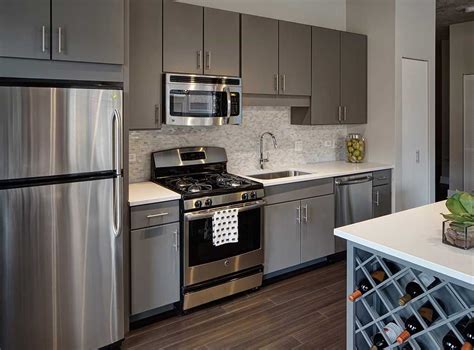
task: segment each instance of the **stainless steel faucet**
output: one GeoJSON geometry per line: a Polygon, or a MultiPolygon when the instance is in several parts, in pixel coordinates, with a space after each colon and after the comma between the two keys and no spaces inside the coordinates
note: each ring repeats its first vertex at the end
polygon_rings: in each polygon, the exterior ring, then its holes
{"type": "Polygon", "coordinates": [[[273,143],[274,148],[276,149],[277,147],[277,142],[275,136],[270,132],[265,132],[261,134],[260,139],[260,168],[263,169],[264,169],[264,163],[269,161],[268,155],[268,153],[266,158],[264,158],[263,151],[263,140],[265,135],[267,135],[271,136],[273,143]]]}

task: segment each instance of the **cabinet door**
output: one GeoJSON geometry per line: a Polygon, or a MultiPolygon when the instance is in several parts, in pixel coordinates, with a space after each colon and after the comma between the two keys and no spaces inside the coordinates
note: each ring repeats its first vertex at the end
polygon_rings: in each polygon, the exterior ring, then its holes
{"type": "Polygon", "coordinates": [[[163,13],[163,70],[166,72],[199,74],[203,73],[203,7],[175,2],[171,0],[164,0],[163,13]]]}
{"type": "Polygon", "coordinates": [[[312,84],[311,107],[311,124],[315,125],[320,124],[336,124],[340,123],[339,116],[340,100],[341,96],[340,89],[340,46],[341,32],[329,29],[314,27],[312,29],[312,84]]]}
{"type": "Polygon", "coordinates": [[[248,15],[242,15],[241,27],[241,56],[243,92],[257,94],[278,94],[278,20],[248,15]]]}
{"type": "Polygon", "coordinates": [[[392,203],[391,198],[391,184],[379,186],[373,188],[373,216],[378,217],[386,215],[391,214],[391,207],[392,203]]]}
{"type": "Polygon", "coordinates": [[[208,8],[204,8],[204,73],[211,75],[236,76],[240,76],[240,16],[238,13],[208,8]]]}
{"type": "Polygon", "coordinates": [[[302,220],[301,231],[301,262],[304,263],[319,258],[334,254],[335,250],[335,241],[333,233],[335,225],[335,206],[334,195],[329,195],[307,199],[301,201],[302,220]]]}
{"type": "Polygon", "coordinates": [[[124,64],[124,0],[52,0],[52,58],[56,60],[114,64],[124,64]]]}
{"type": "Polygon", "coordinates": [[[11,57],[41,59],[50,59],[49,41],[50,29],[50,0],[2,0],[0,3],[0,56],[7,57],[11,57]]]}
{"type": "Polygon", "coordinates": [[[284,203],[266,206],[264,211],[265,233],[264,247],[265,255],[265,263],[264,270],[265,274],[284,269],[296,265],[300,263],[300,201],[293,201],[284,203]]]}
{"type": "Polygon", "coordinates": [[[130,129],[153,129],[161,127],[162,83],[162,0],[133,0],[130,4],[130,75],[129,73],[130,94],[129,102],[130,102],[129,122],[130,129]]]}
{"type": "Polygon", "coordinates": [[[147,311],[179,301],[180,297],[179,240],[179,223],[172,223],[174,224],[162,225],[140,230],[135,230],[131,232],[131,308],[132,315],[147,311]]]}
{"type": "Polygon", "coordinates": [[[360,124],[367,123],[367,36],[351,33],[341,32],[341,104],[344,108],[343,115],[344,123],[351,124],[360,124]]]}
{"type": "Polygon", "coordinates": [[[279,73],[281,78],[280,83],[280,94],[289,95],[302,95],[311,96],[311,26],[289,22],[281,21],[279,23],[279,73]]]}

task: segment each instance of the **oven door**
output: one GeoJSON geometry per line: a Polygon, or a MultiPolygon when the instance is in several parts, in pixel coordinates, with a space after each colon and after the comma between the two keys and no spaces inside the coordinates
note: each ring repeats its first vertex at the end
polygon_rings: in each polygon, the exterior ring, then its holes
{"type": "Polygon", "coordinates": [[[184,214],[184,286],[192,285],[263,264],[264,260],[263,249],[263,207],[266,202],[262,200],[187,213],[184,214]],[[218,246],[213,246],[212,235],[212,217],[216,211],[233,208],[238,208],[238,221],[239,235],[237,243],[231,243],[218,246]]]}

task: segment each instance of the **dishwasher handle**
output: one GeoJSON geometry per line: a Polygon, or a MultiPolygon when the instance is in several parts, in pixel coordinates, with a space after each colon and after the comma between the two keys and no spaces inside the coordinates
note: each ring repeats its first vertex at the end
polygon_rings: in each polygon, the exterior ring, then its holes
{"type": "Polygon", "coordinates": [[[335,180],[335,185],[338,186],[351,185],[355,184],[359,184],[369,182],[373,180],[373,176],[369,175],[363,177],[351,179],[352,180],[347,180],[345,181],[338,179],[335,180]]]}

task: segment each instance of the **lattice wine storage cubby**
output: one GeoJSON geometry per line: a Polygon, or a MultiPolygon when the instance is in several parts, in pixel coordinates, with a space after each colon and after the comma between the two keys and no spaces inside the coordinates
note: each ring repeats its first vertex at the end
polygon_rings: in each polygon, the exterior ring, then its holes
{"type": "Polygon", "coordinates": [[[427,349],[443,349],[442,341],[444,336],[450,331],[463,344],[464,340],[457,324],[474,317],[474,287],[462,281],[457,282],[450,277],[381,253],[369,251],[351,242],[348,246],[348,279],[347,288],[349,293],[357,289],[359,282],[365,278],[369,281],[371,288],[360,297],[353,302],[348,302],[347,321],[347,349],[369,350],[373,343],[373,336],[377,333],[381,333],[389,346],[385,349],[412,349],[416,350],[427,349]],[[405,320],[413,314],[422,326],[421,331],[411,336],[404,344],[392,343],[383,331],[384,326],[390,322],[398,325],[401,329],[405,329],[405,320]],[[405,287],[410,281],[415,281],[423,290],[417,296],[401,306],[399,300],[405,294],[405,287]],[[428,302],[432,304],[435,313],[439,315],[429,326],[421,316],[419,309],[428,302]],[[375,271],[383,271],[386,276],[383,282],[377,284],[370,274],[375,271]],[[419,280],[428,277],[434,282],[429,289],[419,280]]]}

